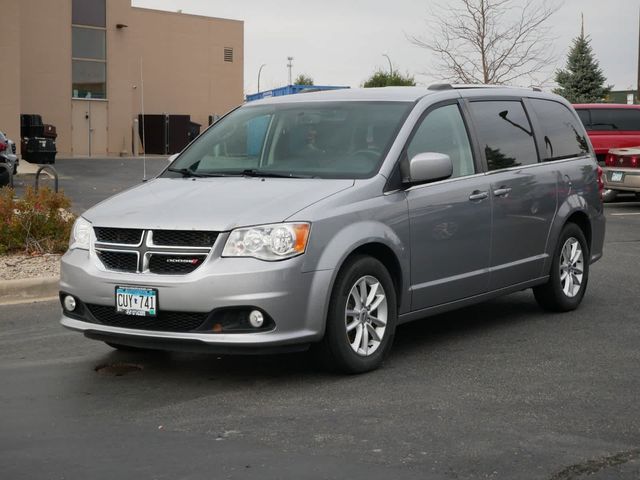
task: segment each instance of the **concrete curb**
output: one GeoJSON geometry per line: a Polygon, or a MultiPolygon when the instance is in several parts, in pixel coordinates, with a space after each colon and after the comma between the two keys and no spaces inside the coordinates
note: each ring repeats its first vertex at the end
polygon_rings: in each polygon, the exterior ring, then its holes
{"type": "Polygon", "coordinates": [[[41,277],[39,278],[34,278],[0,281],[0,305],[19,303],[23,303],[27,301],[35,301],[57,297],[59,290],[59,277],[41,277]]]}

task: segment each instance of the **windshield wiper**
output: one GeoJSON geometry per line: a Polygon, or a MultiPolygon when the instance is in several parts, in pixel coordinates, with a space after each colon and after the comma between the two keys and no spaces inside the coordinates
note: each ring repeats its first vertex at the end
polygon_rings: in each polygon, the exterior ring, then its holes
{"type": "Polygon", "coordinates": [[[242,171],[242,175],[252,177],[258,177],[281,178],[314,178],[313,176],[307,175],[301,175],[289,173],[284,173],[272,172],[256,169],[246,169],[242,171]]]}
{"type": "Polygon", "coordinates": [[[202,177],[204,176],[188,168],[175,168],[169,167],[167,170],[174,173],[178,173],[183,175],[183,177],[202,177]]]}
{"type": "Polygon", "coordinates": [[[182,168],[178,169],[169,167],[171,168],[166,169],[171,172],[178,173],[183,175],[183,177],[195,177],[199,178],[214,177],[225,177],[230,175],[222,173],[204,173],[196,172],[187,168],[182,168]]]}

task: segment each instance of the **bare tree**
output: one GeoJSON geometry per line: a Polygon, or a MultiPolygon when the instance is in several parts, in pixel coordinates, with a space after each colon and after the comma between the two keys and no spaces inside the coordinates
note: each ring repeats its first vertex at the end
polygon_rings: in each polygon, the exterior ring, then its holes
{"type": "Polygon", "coordinates": [[[548,0],[453,0],[445,6],[441,5],[434,8],[427,23],[429,36],[407,36],[411,42],[434,53],[438,60],[442,78],[456,83],[479,84],[507,84],[526,79],[531,85],[541,81],[541,72],[555,63],[556,58],[553,52],[553,39],[547,20],[560,8],[548,0]]]}

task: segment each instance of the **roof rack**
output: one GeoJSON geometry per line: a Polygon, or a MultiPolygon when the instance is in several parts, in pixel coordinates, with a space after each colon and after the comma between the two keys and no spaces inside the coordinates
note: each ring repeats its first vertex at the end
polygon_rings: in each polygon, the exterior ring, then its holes
{"type": "Polygon", "coordinates": [[[436,84],[433,84],[428,87],[429,90],[438,91],[444,90],[461,89],[485,89],[505,88],[533,90],[534,91],[539,92],[543,91],[538,87],[521,87],[501,85],[477,84],[457,84],[440,83],[436,84]]]}

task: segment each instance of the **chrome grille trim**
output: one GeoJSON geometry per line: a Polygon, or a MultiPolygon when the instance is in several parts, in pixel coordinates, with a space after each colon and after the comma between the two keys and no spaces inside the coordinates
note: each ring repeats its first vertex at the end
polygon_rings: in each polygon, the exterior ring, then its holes
{"type": "Polygon", "coordinates": [[[127,244],[117,244],[98,241],[95,234],[92,237],[92,251],[94,254],[99,268],[105,271],[123,273],[157,275],[188,275],[202,266],[208,259],[219,236],[219,232],[209,232],[215,239],[211,247],[195,246],[163,246],[154,244],[153,239],[153,230],[141,230],[142,233],[140,241],[137,245],[127,244]],[[174,268],[167,267],[167,273],[159,271],[151,272],[149,268],[150,259],[155,255],[160,255],[164,257],[192,257],[199,260],[199,262],[192,271],[176,272],[174,268]],[[108,252],[113,252],[129,254],[135,253],[137,256],[137,267],[135,272],[112,269],[101,260],[100,255],[101,251],[108,252]]]}

